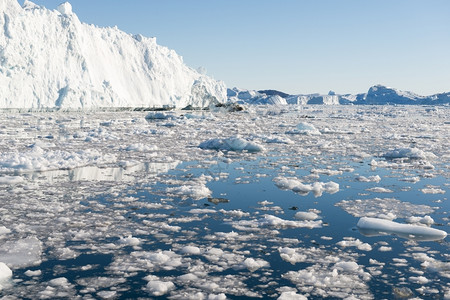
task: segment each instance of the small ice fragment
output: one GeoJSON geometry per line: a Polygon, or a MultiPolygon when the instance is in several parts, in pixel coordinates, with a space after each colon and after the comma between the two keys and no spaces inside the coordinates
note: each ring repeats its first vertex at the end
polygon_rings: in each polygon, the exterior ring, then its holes
{"type": "Polygon", "coordinates": [[[0,235],[2,235],[7,234],[11,232],[12,231],[4,226],[0,226],[0,235]]]}
{"type": "Polygon", "coordinates": [[[31,271],[33,270],[27,270],[24,274],[29,277],[32,277],[39,276],[43,273],[42,272],[41,270],[31,271]]]}
{"type": "Polygon", "coordinates": [[[279,300],[307,300],[307,297],[304,296],[296,293],[297,292],[290,291],[286,291],[288,292],[284,292],[276,299],[279,300]]]}
{"type": "Polygon", "coordinates": [[[156,281],[151,281],[147,283],[147,288],[152,296],[161,296],[166,294],[170,291],[174,289],[175,289],[175,285],[170,281],[166,282],[155,280],[156,281]]]}
{"type": "Polygon", "coordinates": [[[97,293],[98,296],[103,299],[114,299],[116,297],[117,293],[116,291],[101,291],[97,293]]]}

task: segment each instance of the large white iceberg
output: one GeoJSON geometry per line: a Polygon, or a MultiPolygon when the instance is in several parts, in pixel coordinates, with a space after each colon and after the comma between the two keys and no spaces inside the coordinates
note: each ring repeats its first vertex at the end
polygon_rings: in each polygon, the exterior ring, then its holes
{"type": "Polygon", "coordinates": [[[22,8],[16,0],[0,0],[0,108],[53,109],[87,109],[103,107],[185,107],[189,105],[196,107],[203,107],[226,100],[226,88],[223,82],[216,81],[185,65],[181,57],[174,51],[156,44],[156,39],[130,35],[116,28],[102,28],[82,23],[73,12],[69,3],[61,4],[57,10],[49,10],[26,1],[22,8]]]}

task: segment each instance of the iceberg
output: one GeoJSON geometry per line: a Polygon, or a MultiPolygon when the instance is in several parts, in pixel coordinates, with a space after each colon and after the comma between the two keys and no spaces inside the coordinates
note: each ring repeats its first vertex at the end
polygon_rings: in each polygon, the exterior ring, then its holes
{"type": "Polygon", "coordinates": [[[357,226],[361,233],[366,236],[377,236],[387,234],[391,234],[396,235],[403,238],[420,241],[435,241],[444,239],[448,234],[444,231],[440,230],[423,226],[414,225],[406,224],[402,224],[392,221],[383,219],[367,217],[363,217],[358,221],[357,226]]]}
{"type": "Polygon", "coordinates": [[[226,88],[224,83],[210,78],[185,65],[182,58],[174,51],[157,44],[155,38],[148,38],[141,35],[130,35],[116,28],[103,28],[82,23],[67,2],[62,4],[55,10],[50,10],[27,1],[22,8],[16,0],[1,0],[0,5],[0,82],[0,108],[15,109],[49,110],[62,109],[71,110],[119,107],[128,108],[198,107],[206,107],[226,100],[226,88]]]}

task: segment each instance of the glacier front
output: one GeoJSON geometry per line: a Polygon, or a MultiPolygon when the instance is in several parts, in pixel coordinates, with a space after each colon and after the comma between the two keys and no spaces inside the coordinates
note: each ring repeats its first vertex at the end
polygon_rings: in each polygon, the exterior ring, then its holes
{"type": "Polygon", "coordinates": [[[63,3],[55,10],[46,9],[26,0],[22,7],[16,0],[0,0],[0,108],[29,109],[43,110],[50,109],[89,109],[113,107],[143,107],[150,108],[173,107],[205,107],[215,103],[226,101],[226,88],[224,83],[199,73],[183,63],[182,57],[174,51],[156,44],[156,38],[148,38],[141,35],[130,35],[116,28],[101,28],[80,22],[69,3],[63,3]]]}

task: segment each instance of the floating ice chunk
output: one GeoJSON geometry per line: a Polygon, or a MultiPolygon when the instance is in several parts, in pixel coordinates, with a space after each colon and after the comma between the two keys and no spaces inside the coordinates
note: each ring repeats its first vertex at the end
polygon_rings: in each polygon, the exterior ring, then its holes
{"type": "Polygon", "coordinates": [[[348,272],[354,272],[358,270],[359,269],[359,265],[355,262],[339,262],[334,265],[334,268],[338,269],[339,271],[348,272]]]}
{"type": "Polygon", "coordinates": [[[422,193],[427,194],[445,194],[446,191],[442,189],[434,187],[427,187],[429,188],[425,188],[421,189],[422,193]]]}
{"type": "Polygon", "coordinates": [[[11,286],[10,285],[10,280],[12,277],[12,273],[11,269],[5,264],[6,263],[0,262],[0,292],[1,292],[3,288],[11,286]]]}
{"type": "Polygon", "coordinates": [[[421,262],[421,267],[425,269],[430,272],[438,272],[440,275],[450,279],[450,262],[446,262],[438,260],[432,257],[431,257],[424,253],[413,253],[413,258],[418,261],[421,262]]]}
{"type": "Polygon", "coordinates": [[[356,247],[360,250],[365,251],[371,251],[372,249],[371,245],[367,243],[364,243],[358,239],[347,239],[349,240],[344,240],[337,243],[337,245],[341,246],[342,247],[356,247]]]}
{"type": "Polygon", "coordinates": [[[200,214],[217,213],[217,211],[212,209],[192,209],[188,211],[189,213],[194,214],[200,214]]]}
{"type": "Polygon", "coordinates": [[[198,280],[198,278],[195,274],[189,273],[187,274],[183,274],[185,275],[178,276],[178,280],[184,282],[194,282],[198,280]]]}
{"type": "Polygon", "coordinates": [[[314,220],[318,218],[320,216],[313,212],[298,212],[295,214],[295,218],[301,220],[314,220]]]}
{"type": "Polygon", "coordinates": [[[307,300],[307,297],[304,296],[296,293],[297,292],[292,291],[288,291],[286,292],[282,292],[280,296],[276,299],[279,300],[307,300]]]}
{"type": "Polygon", "coordinates": [[[421,214],[425,215],[434,212],[434,208],[426,205],[419,205],[401,201],[394,198],[373,198],[375,199],[355,200],[343,200],[335,205],[344,209],[348,213],[356,217],[373,217],[387,219],[403,218],[412,216],[413,215],[421,214]]]}
{"type": "Polygon", "coordinates": [[[0,236],[3,235],[10,233],[11,233],[11,230],[7,228],[4,226],[0,226],[0,236]]]}
{"type": "Polygon", "coordinates": [[[264,215],[264,217],[260,219],[256,220],[244,220],[229,222],[232,226],[241,230],[258,230],[259,227],[265,226],[279,228],[307,228],[311,229],[316,228],[322,228],[322,220],[312,221],[314,220],[300,220],[302,221],[285,220],[275,216],[271,215],[264,215]]]}
{"type": "Polygon", "coordinates": [[[239,151],[258,152],[265,151],[264,147],[256,143],[249,141],[243,139],[239,137],[233,137],[225,139],[213,139],[202,142],[199,146],[199,148],[204,149],[218,150],[229,151],[239,151]]]}
{"type": "Polygon", "coordinates": [[[294,144],[294,142],[290,139],[286,137],[267,137],[265,140],[266,143],[284,144],[294,144]]]}
{"type": "Polygon", "coordinates": [[[259,259],[248,258],[243,261],[242,266],[244,268],[246,268],[252,272],[253,272],[261,268],[265,268],[270,266],[270,265],[267,261],[260,259],[259,259]]]}
{"type": "Polygon", "coordinates": [[[164,120],[175,119],[175,116],[172,114],[165,113],[161,112],[151,112],[146,115],[145,119],[150,120],[164,120]]]}
{"type": "Polygon", "coordinates": [[[45,150],[37,146],[26,152],[20,152],[2,153],[0,156],[0,170],[10,172],[18,171],[23,172],[44,171],[66,169],[72,169],[90,164],[111,162],[116,158],[111,155],[105,155],[97,150],[91,149],[83,150],[75,152],[69,152],[58,150],[45,150]]]}
{"type": "Polygon", "coordinates": [[[281,246],[278,250],[282,259],[292,264],[294,264],[300,262],[304,262],[307,260],[308,256],[304,254],[298,253],[296,249],[291,248],[287,247],[283,247],[282,249],[281,246]]]}
{"type": "Polygon", "coordinates": [[[366,189],[366,191],[372,192],[375,193],[393,193],[393,191],[389,189],[381,187],[374,187],[366,189]]]}
{"type": "Polygon", "coordinates": [[[204,185],[203,184],[199,184],[197,185],[186,185],[178,187],[171,187],[166,189],[166,192],[173,195],[180,197],[183,199],[191,198],[195,200],[198,200],[209,197],[212,193],[212,191],[204,185]]]}
{"type": "Polygon", "coordinates": [[[361,233],[367,236],[375,236],[385,234],[393,234],[404,238],[422,241],[429,241],[440,240],[444,239],[448,234],[444,231],[440,230],[421,226],[406,224],[402,224],[387,220],[380,219],[376,218],[364,217],[358,221],[357,226],[361,233]]]}
{"type": "Polygon", "coordinates": [[[32,277],[39,276],[43,273],[42,272],[41,270],[31,271],[33,270],[27,270],[24,274],[29,277],[32,277]]]}
{"type": "Polygon", "coordinates": [[[11,185],[19,184],[24,182],[24,178],[20,176],[4,176],[0,177],[0,184],[11,185]]]}
{"type": "Polygon", "coordinates": [[[422,276],[414,277],[416,276],[411,276],[410,278],[409,276],[409,281],[413,282],[414,283],[424,285],[422,284],[427,284],[429,281],[426,277],[422,276]]]}
{"type": "Polygon", "coordinates": [[[38,265],[41,263],[42,247],[42,243],[38,239],[34,237],[30,237],[16,241],[8,241],[0,245],[0,261],[6,263],[10,266],[16,268],[38,265]]]}
{"type": "Polygon", "coordinates": [[[320,182],[316,182],[312,184],[306,184],[302,183],[299,179],[294,178],[276,177],[274,180],[276,186],[281,189],[291,190],[302,195],[306,195],[310,192],[313,192],[315,197],[320,197],[325,192],[332,194],[339,192],[339,184],[331,181],[326,183],[320,182]]]}
{"type": "Polygon", "coordinates": [[[11,269],[5,264],[6,263],[0,262],[0,291],[1,289],[1,281],[4,281],[11,278],[12,277],[12,273],[11,269]]]}
{"type": "Polygon", "coordinates": [[[315,135],[321,135],[320,131],[313,125],[305,122],[301,122],[303,123],[299,123],[296,127],[296,129],[289,131],[286,133],[292,134],[296,134],[315,135]]]}
{"type": "Polygon", "coordinates": [[[396,149],[389,151],[384,154],[383,153],[383,157],[392,159],[399,158],[420,159],[424,159],[437,158],[435,157],[437,156],[430,152],[425,152],[419,149],[415,148],[396,148],[396,149]]]}
{"type": "Polygon", "coordinates": [[[435,223],[433,218],[427,215],[428,216],[422,217],[410,217],[406,219],[406,222],[411,224],[415,224],[418,223],[423,224],[429,226],[433,225],[435,223]]]}
{"type": "Polygon", "coordinates": [[[383,252],[387,252],[392,251],[392,247],[385,246],[381,246],[378,250],[378,251],[383,252]]]}
{"type": "Polygon", "coordinates": [[[368,176],[370,177],[361,176],[357,177],[356,180],[362,182],[375,182],[377,183],[381,181],[381,177],[378,175],[374,175],[376,176],[368,176]]]}
{"type": "Polygon", "coordinates": [[[59,286],[63,287],[69,285],[68,279],[64,277],[58,277],[60,278],[56,278],[49,281],[49,284],[52,286],[59,286]]]}
{"type": "Polygon", "coordinates": [[[131,236],[130,234],[128,237],[124,238],[121,237],[119,241],[120,244],[130,246],[136,246],[140,244],[141,243],[139,239],[131,236]]]}
{"type": "Polygon", "coordinates": [[[117,294],[117,292],[115,291],[101,291],[96,294],[102,299],[115,299],[117,294]]]}
{"type": "Polygon", "coordinates": [[[130,151],[141,152],[147,152],[154,151],[158,150],[158,147],[154,145],[147,145],[140,143],[136,143],[138,144],[132,144],[123,149],[126,151],[132,152],[130,151]]]}
{"type": "Polygon", "coordinates": [[[312,169],[310,172],[314,174],[319,174],[331,176],[340,175],[344,174],[343,173],[343,171],[339,170],[323,169],[312,169]]]}
{"type": "Polygon", "coordinates": [[[154,280],[156,281],[151,281],[147,283],[147,288],[149,292],[152,296],[162,296],[175,289],[175,286],[173,282],[169,281],[164,281],[154,280]]]}
{"type": "Polygon", "coordinates": [[[226,300],[227,298],[225,294],[223,293],[219,293],[221,294],[209,294],[207,300],[226,300]]]}
{"type": "Polygon", "coordinates": [[[198,255],[202,253],[201,252],[200,248],[199,248],[195,246],[186,246],[181,249],[181,253],[186,254],[194,255],[198,255]]]}

